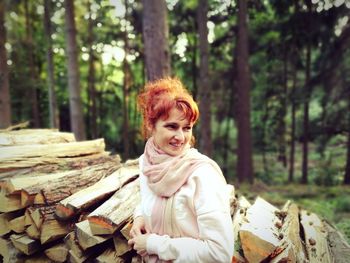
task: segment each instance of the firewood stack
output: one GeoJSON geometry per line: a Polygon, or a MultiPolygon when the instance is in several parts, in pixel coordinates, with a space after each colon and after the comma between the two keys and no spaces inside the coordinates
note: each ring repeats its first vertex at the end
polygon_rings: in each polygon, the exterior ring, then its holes
{"type": "MultiPolygon", "coordinates": [[[[139,168],[137,159],[122,163],[119,156],[106,152],[103,139],[80,142],[76,142],[73,134],[44,129],[24,129],[15,131],[0,130],[0,253],[3,262],[141,262],[141,258],[127,245],[132,224],[132,213],[140,199],[138,181],[139,168]]],[[[232,190],[231,203],[235,240],[234,262],[350,262],[350,247],[340,233],[328,223],[319,219],[317,215],[298,208],[296,204],[288,201],[280,210],[259,197],[251,204],[242,196],[237,198],[232,190]]]]}

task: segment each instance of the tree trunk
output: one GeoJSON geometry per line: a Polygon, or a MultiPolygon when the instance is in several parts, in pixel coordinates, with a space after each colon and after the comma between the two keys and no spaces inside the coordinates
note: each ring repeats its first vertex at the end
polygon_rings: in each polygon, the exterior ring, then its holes
{"type": "Polygon", "coordinates": [[[296,64],[294,64],[293,81],[291,92],[291,133],[290,138],[291,136],[290,143],[290,147],[289,168],[289,173],[288,180],[289,182],[293,182],[294,178],[294,170],[295,150],[295,142],[296,122],[296,112],[295,91],[297,83],[297,75],[296,64]]]}
{"type": "Polygon", "coordinates": [[[40,127],[40,118],[39,113],[37,93],[36,84],[38,80],[37,75],[35,68],[34,55],[34,48],[32,32],[33,28],[32,27],[32,22],[30,19],[31,15],[30,13],[28,0],[25,0],[24,4],[25,12],[26,39],[26,43],[28,58],[28,62],[30,81],[30,87],[29,85],[30,93],[31,109],[33,126],[37,128],[38,127],[40,127]]]}
{"type": "Polygon", "coordinates": [[[283,166],[287,168],[286,147],[286,123],[285,121],[287,109],[287,100],[288,66],[288,51],[285,43],[284,48],[283,73],[283,89],[280,93],[280,106],[277,131],[278,137],[278,161],[282,162],[283,166]]]}
{"type": "Polygon", "coordinates": [[[76,29],[74,17],[74,5],[73,0],[65,0],[65,11],[66,33],[66,42],[68,65],[68,87],[69,91],[70,111],[70,118],[71,128],[76,137],[77,141],[85,140],[86,138],[82,104],[80,93],[80,85],[78,61],[78,53],[76,39],[76,29]]]}
{"type": "Polygon", "coordinates": [[[305,93],[303,111],[304,111],[303,124],[303,147],[302,172],[302,176],[301,183],[306,184],[308,183],[308,152],[309,130],[309,108],[310,90],[309,83],[308,85],[310,78],[311,48],[310,43],[307,44],[306,57],[306,70],[305,75],[306,73],[305,84],[305,93]]]}
{"type": "MultiPolygon", "coordinates": [[[[125,22],[124,33],[124,48],[125,54],[123,62],[123,70],[124,74],[123,87],[123,145],[124,159],[128,159],[130,155],[130,149],[129,151],[130,145],[130,141],[129,134],[130,136],[129,127],[129,114],[128,110],[129,108],[129,91],[131,83],[131,76],[130,67],[127,58],[129,51],[128,33],[126,24],[125,22]]],[[[125,21],[128,21],[128,0],[125,0],[125,21]]]]}
{"type": "Polygon", "coordinates": [[[143,32],[144,48],[146,67],[146,71],[147,79],[150,81],[170,75],[171,68],[170,67],[170,54],[169,49],[168,38],[167,9],[166,2],[163,0],[143,0],[143,32]]]}
{"type": "Polygon", "coordinates": [[[348,101],[348,130],[347,147],[347,154],[346,167],[344,177],[344,184],[346,185],[350,185],[350,102],[348,101]]]}
{"type": "Polygon", "coordinates": [[[93,48],[92,48],[94,40],[94,35],[93,30],[94,26],[94,22],[91,16],[92,16],[91,5],[90,0],[88,3],[89,16],[88,25],[88,39],[87,44],[89,48],[89,57],[88,82],[89,102],[88,107],[90,108],[89,110],[90,114],[89,119],[90,132],[91,138],[95,139],[96,138],[98,137],[97,132],[97,116],[96,99],[95,76],[95,58],[93,48]]]}
{"type": "Polygon", "coordinates": [[[199,147],[202,152],[207,155],[212,156],[211,126],[211,94],[210,85],[209,68],[208,64],[209,56],[208,31],[207,25],[208,1],[206,0],[200,0],[199,3],[197,16],[199,41],[200,64],[199,73],[199,105],[201,114],[200,115],[200,140],[199,147]]]}
{"type": "Polygon", "coordinates": [[[9,78],[7,60],[7,56],[5,47],[6,39],[6,29],[4,24],[5,10],[5,1],[0,1],[0,128],[6,128],[11,125],[11,106],[9,86],[9,78]]]}
{"type": "Polygon", "coordinates": [[[44,26],[47,45],[47,60],[48,82],[49,107],[50,125],[51,128],[59,128],[59,113],[57,105],[56,95],[55,90],[54,67],[53,59],[52,42],[51,35],[52,33],[50,17],[50,12],[51,0],[44,0],[44,26]]]}
{"type": "Polygon", "coordinates": [[[238,0],[238,25],[237,48],[237,125],[238,131],[237,170],[238,180],[241,182],[247,181],[253,183],[252,143],[251,140],[250,115],[250,88],[251,84],[250,77],[250,70],[248,61],[249,57],[248,50],[248,39],[247,16],[247,3],[243,0],[238,0]]]}

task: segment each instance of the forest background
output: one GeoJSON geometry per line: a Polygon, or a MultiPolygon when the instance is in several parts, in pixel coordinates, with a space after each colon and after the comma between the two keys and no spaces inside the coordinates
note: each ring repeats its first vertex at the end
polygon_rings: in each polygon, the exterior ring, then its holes
{"type": "Polygon", "coordinates": [[[218,162],[229,182],[235,184],[239,192],[253,199],[258,194],[279,206],[291,199],[335,223],[350,241],[350,79],[350,67],[350,0],[266,0],[262,1],[198,0],[179,1],[173,0],[114,0],[87,1],[55,0],[34,1],[30,0],[0,1],[0,128],[29,120],[31,128],[57,128],[62,131],[72,131],[78,140],[104,138],[109,151],[120,154],[124,160],[138,157],[143,151],[144,141],[140,133],[141,119],[136,106],[137,94],[147,81],[168,75],[177,76],[190,90],[200,106],[201,118],[194,131],[198,148],[218,162]]]}

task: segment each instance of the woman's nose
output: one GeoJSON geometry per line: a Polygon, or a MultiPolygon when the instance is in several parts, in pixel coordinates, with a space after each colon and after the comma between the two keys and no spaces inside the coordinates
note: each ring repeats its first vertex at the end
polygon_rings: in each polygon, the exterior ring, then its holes
{"type": "Polygon", "coordinates": [[[179,128],[176,132],[175,137],[177,140],[183,141],[184,139],[184,134],[182,130],[180,129],[179,128]]]}

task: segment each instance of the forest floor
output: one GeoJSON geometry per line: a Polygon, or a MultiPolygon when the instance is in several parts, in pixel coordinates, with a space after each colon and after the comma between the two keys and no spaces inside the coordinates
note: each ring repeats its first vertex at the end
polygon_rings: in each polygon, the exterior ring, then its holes
{"type": "Polygon", "coordinates": [[[258,195],[277,207],[282,208],[286,201],[290,200],[295,203],[301,208],[317,214],[322,219],[326,220],[336,227],[343,233],[349,244],[350,244],[350,186],[326,186],[308,185],[296,184],[274,185],[273,186],[267,185],[260,181],[256,181],[253,186],[249,185],[241,185],[236,188],[238,196],[243,195],[250,201],[253,202],[258,195]]]}

